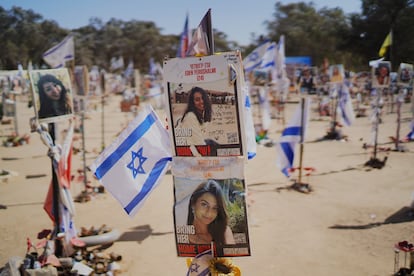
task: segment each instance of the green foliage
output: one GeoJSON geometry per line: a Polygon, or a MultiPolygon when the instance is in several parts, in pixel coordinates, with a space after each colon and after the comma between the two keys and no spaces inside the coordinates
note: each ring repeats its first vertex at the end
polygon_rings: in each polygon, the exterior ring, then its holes
{"type": "MultiPolygon", "coordinates": [[[[246,56],[266,38],[277,42],[281,35],[285,35],[287,56],[311,55],[315,66],[320,66],[325,57],[332,63],[344,63],[346,70],[367,70],[369,60],[378,58],[378,51],[388,32],[392,29],[394,34],[392,47],[388,57],[392,62],[394,71],[400,62],[414,63],[414,29],[410,27],[414,24],[414,0],[361,0],[361,13],[346,14],[339,8],[329,9],[325,7],[317,10],[312,2],[298,2],[285,5],[276,1],[273,19],[262,18],[267,25],[268,34],[251,34],[251,44],[242,47],[233,41],[228,41],[226,34],[214,28],[215,52],[221,52],[240,49],[242,56],[246,56]]],[[[41,57],[45,51],[58,43],[71,32],[75,34],[75,64],[89,66],[96,65],[109,71],[111,57],[123,56],[125,62],[133,61],[135,66],[143,73],[148,72],[150,57],[159,63],[166,57],[175,57],[180,35],[162,35],[155,23],[137,20],[125,21],[112,18],[107,22],[95,17],[91,18],[88,25],[74,30],[63,29],[54,21],[44,20],[42,16],[31,10],[25,10],[16,6],[7,11],[0,6],[0,40],[3,44],[0,48],[0,70],[15,70],[20,62],[25,68],[30,60],[37,69],[45,65],[41,57]]]]}

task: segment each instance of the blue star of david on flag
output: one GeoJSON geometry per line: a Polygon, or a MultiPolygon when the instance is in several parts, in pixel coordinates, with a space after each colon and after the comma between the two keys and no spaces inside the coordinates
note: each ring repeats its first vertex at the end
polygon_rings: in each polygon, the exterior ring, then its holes
{"type": "Polygon", "coordinates": [[[128,167],[132,172],[134,180],[138,174],[145,174],[144,167],[143,169],[143,164],[147,159],[147,158],[143,156],[143,148],[141,147],[137,152],[131,151],[132,156],[131,158],[131,162],[127,165],[127,169],[128,167]],[[135,159],[138,159],[138,162],[137,167],[135,167],[135,159]]]}

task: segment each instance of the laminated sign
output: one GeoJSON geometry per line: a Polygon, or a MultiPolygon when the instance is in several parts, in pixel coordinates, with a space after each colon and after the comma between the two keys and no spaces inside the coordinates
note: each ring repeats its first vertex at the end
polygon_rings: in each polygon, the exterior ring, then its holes
{"type": "Polygon", "coordinates": [[[176,58],[164,61],[164,86],[168,99],[167,110],[172,133],[173,145],[175,156],[191,156],[195,157],[208,156],[244,156],[244,142],[242,118],[243,106],[243,97],[241,92],[242,70],[242,62],[237,52],[227,52],[220,54],[202,57],[176,58]]]}
{"type": "Polygon", "coordinates": [[[174,157],[172,164],[172,171],[174,183],[174,195],[175,201],[174,210],[175,236],[178,256],[185,257],[193,257],[202,252],[212,249],[215,256],[222,257],[250,256],[250,250],[246,206],[246,192],[244,176],[244,157],[174,157]]]}

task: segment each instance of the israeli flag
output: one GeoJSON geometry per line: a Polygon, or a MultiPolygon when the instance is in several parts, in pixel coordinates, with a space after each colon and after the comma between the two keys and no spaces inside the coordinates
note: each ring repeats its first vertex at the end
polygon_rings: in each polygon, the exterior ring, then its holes
{"type": "Polygon", "coordinates": [[[262,59],[264,54],[265,54],[266,50],[270,44],[270,41],[266,41],[261,44],[255,49],[246,57],[243,60],[243,65],[246,73],[248,73],[259,67],[262,63],[262,59]]]}
{"type": "Polygon", "coordinates": [[[276,60],[277,50],[277,46],[275,42],[271,42],[266,49],[262,59],[262,61],[259,67],[259,69],[264,70],[275,70],[276,68],[276,60]]]}
{"type": "Polygon", "coordinates": [[[53,68],[60,68],[65,67],[65,62],[67,61],[74,60],[74,37],[71,35],[69,35],[63,39],[63,41],[48,50],[42,55],[43,59],[47,64],[53,68]]]}
{"type": "Polygon", "coordinates": [[[311,103],[310,98],[305,98],[307,99],[302,99],[303,103],[298,106],[291,120],[287,125],[283,132],[279,142],[278,142],[276,147],[277,151],[277,165],[286,176],[290,178],[290,170],[293,166],[296,145],[303,142],[306,135],[307,126],[309,121],[309,112],[311,103]]]}
{"type": "Polygon", "coordinates": [[[246,131],[247,156],[249,161],[250,160],[252,159],[256,156],[257,152],[257,145],[255,136],[255,132],[252,112],[251,103],[251,99],[249,91],[249,84],[246,83],[246,84],[242,86],[242,91],[245,98],[244,113],[245,133],[246,131]]]}
{"type": "Polygon", "coordinates": [[[354,114],[352,102],[348,86],[345,84],[340,84],[338,96],[338,102],[339,100],[338,106],[338,110],[345,125],[350,126],[353,122],[355,118],[355,114],[354,114]]]}
{"type": "Polygon", "coordinates": [[[167,131],[150,105],[146,105],[144,109],[138,115],[121,133],[114,142],[103,151],[97,158],[90,167],[97,178],[102,184],[120,203],[129,216],[133,216],[153,189],[158,185],[167,170],[172,159],[170,139],[167,131]]]}
{"type": "Polygon", "coordinates": [[[209,265],[210,267],[210,263],[213,258],[211,249],[209,249],[195,256],[192,260],[188,270],[186,276],[206,276],[211,275],[209,265]]]}

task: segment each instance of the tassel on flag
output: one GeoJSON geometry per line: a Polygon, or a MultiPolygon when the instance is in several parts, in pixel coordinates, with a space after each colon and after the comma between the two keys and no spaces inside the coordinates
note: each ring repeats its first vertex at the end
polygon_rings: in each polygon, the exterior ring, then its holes
{"type": "Polygon", "coordinates": [[[74,37],[71,35],[69,35],[63,39],[63,41],[48,50],[42,55],[43,59],[47,64],[53,68],[61,68],[65,66],[65,62],[67,61],[74,60],[74,37]]]}
{"type": "Polygon", "coordinates": [[[211,15],[211,9],[209,9],[201,21],[197,28],[193,34],[190,45],[189,44],[188,50],[186,54],[187,57],[192,56],[199,56],[214,55],[214,42],[212,26],[211,15]]]}
{"type": "Polygon", "coordinates": [[[189,17],[187,13],[183,31],[180,36],[179,46],[177,50],[177,57],[185,57],[186,55],[187,49],[188,51],[190,41],[189,28],[189,17]]]}

